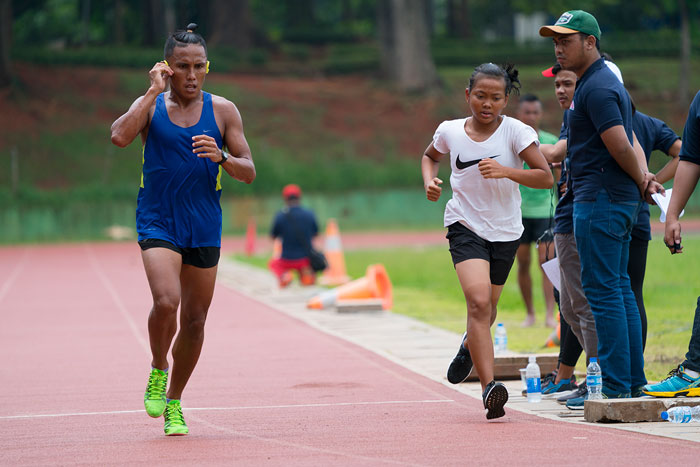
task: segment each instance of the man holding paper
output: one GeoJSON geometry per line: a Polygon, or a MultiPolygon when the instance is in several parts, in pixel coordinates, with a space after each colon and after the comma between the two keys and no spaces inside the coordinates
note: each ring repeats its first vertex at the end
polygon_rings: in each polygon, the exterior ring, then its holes
{"type": "MultiPolygon", "coordinates": [[[[700,178],[700,91],[691,104],[684,130],[682,146],[680,152],[680,160],[676,174],[673,191],[666,216],[664,242],[672,254],[682,253],[680,215],[690,196],[693,192],[700,178]]],[[[670,372],[667,378],[656,384],[648,384],[644,386],[643,392],[648,395],[660,397],[700,396],[700,296],[697,303],[689,347],[684,362],[670,372]]]]}

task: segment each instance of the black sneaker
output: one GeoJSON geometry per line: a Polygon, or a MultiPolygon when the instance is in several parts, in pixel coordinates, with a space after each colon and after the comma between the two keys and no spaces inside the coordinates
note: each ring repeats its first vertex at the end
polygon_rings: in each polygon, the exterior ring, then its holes
{"type": "Polygon", "coordinates": [[[504,406],[508,399],[508,392],[505,386],[499,382],[491,381],[486,387],[482,395],[484,406],[487,410],[486,419],[493,419],[505,416],[504,406]]]}
{"type": "Polygon", "coordinates": [[[447,372],[447,378],[450,383],[457,384],[464,382],[469,376],[473,367],[473,363],[468,349],[464,345],[466,342],[466,333],[464,333],[459,349],[456,355],[450,365],[447,372]]]}
{"type": "Polygon", "coordinates": [[[576,390],[566,395],[561,396],[556,399],[559,404],[565,405],[570,399],[583,398],[587,397],[587,390],[586,383],[585,381],[580,384],[576,390]]]}

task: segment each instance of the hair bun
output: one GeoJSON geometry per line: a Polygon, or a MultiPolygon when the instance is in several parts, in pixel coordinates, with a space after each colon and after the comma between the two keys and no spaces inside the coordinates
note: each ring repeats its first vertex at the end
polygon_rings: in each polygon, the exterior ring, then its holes
{"type": "Polygon", "coordinates": [[[187,26],[186,30],[189,32],[195,32],[198,27],[199,26],[195,23],[189,23],[187,26]]]}

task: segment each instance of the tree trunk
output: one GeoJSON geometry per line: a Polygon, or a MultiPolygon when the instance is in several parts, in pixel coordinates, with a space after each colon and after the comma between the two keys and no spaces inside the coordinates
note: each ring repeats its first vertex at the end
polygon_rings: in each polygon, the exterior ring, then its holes
{"type": "Polygon", "coordinates": [[[165,0],[145,0],[142,4],[144,23],[144,44],[154,46],[162,46],[167,38],[165,19],[165,0]]]}
{"type": "Polygon", "coordinates": [[[251,18],[249,0],[212,0],[210,10],[211,14],[209,19],[210,29],[209,37],[207,43],[213,46],[218,45],[231,46],[239,49],[246,50],[250,48],[252,44],[252,35],[251,18]]]}
{"type": "Polygon", "coordinates": [[[377,4],[377,19],[378,33],[381,51],[382,71],[385,77],[395,82],[402,91],[420,92],[429,90],[437,85],[439,81],[429,48],[429,29],[425,15],[427,0],[379,0],[377,4]]]}
{"type": "Polygon", "coordinates": [[[0,0],[0,88],[9,86],[12,80],[10,56],[12,21],[12,4],[11,0],[0,0]]]}
{"type": "Polygon", "coordinates": [[[688,9],[686,0],[679,0],[679,11],[681,23],[681,52],[678,94],[679,107],[684,109],[688,106],[689,94],[690,62],[691,58],[691,47],[690,28],[688,14],[688,9]]]}
{"type": "Polygon", "coordinates": [[[90,33],[89,29],[90,29],[91,0],[83,0],[81,6],[81,36],[80,43],[82,47],[86,46],[89,40],[90,33]]]}
{"type": "Polygon", "coordinates": [[[447,24],[448,34],[451,37],[468,39],[466,38],[471,38],[472,34],[469,12],[469,4],[468,0],[448,0],[447,24]]]}
{"type": "Polygon", "coordinates": [[[124,45],[125,41],[124,16],[125,11],[124,4],[124,0],[114,0],[113,21],[113,40],[116,45],[124,45]]]}
{"type": "Polygon", "coordinates": [[[289,31],[297,31],[308,28],[313,28],[315,24],[315,19],[314,0],[296,0],[293,2],[285,2],[285,28],[289,31]]]}

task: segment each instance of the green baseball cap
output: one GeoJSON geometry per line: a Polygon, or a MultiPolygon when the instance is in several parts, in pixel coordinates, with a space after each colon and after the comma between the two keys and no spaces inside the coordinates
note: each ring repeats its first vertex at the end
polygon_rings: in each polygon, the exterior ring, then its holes
{"type": "Polygon", "coordinates": [[[582,33],[594,36],[596,39],[600,40],[601,32],[597,21],[594,16],[589,13],[582,10],[570,10],[561,15],[554,25],[550,26],[542,26],[539,31],[539,34],[544,37],[551,37],[560,34],[567,34],[582,33]]]}

